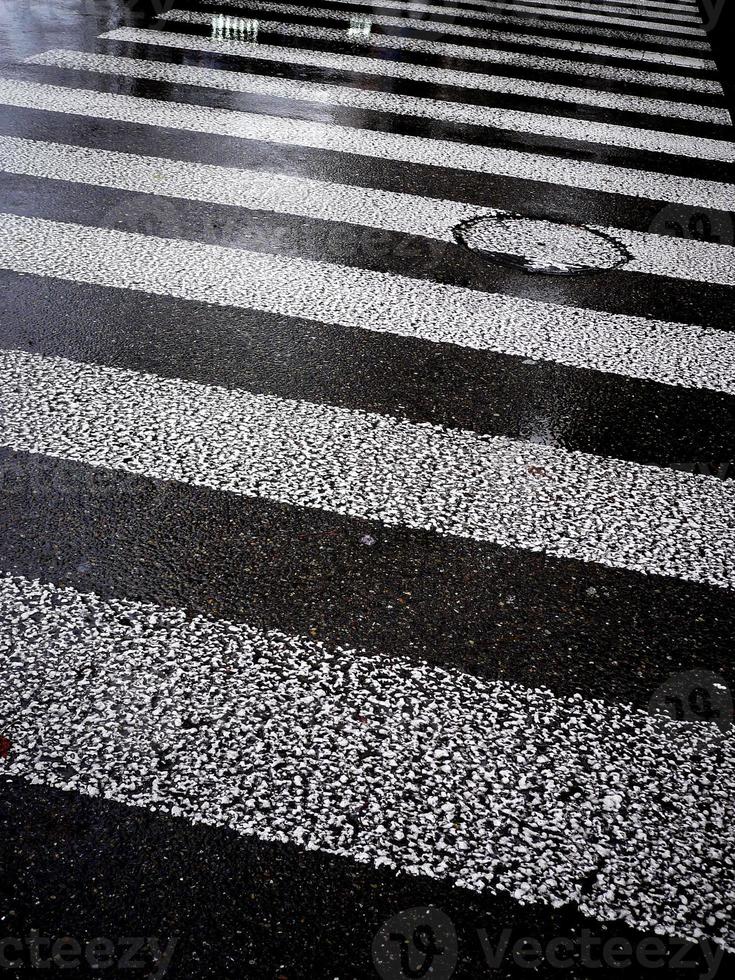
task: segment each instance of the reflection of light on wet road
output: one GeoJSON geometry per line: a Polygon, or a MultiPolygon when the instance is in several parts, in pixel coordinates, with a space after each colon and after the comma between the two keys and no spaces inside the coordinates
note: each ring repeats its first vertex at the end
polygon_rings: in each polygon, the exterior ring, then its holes
{"type": "Polygon", "coordinates": [[[372,26],[372,22],[370,18],[362,16],[350,18],[347,34],[351,38],[357,39],[367,37],[371,34],[372,26]]]}
{"type": "MultiPolygon", "coordinates": [[[[146,964],[179,929],[176,976],[329,977],[406,976],[399,956],[431,949],[433,980],[455,971],[439,958],[456,933],[423,903],[441,895],[479,955],[503,945],[500,929],[523,924],[546,950],[559,923],[611,951],[622,938],[601,938],[608,926],[648,944],[698,936],[709,955],[698,976],[715,976],[712,942],[735,951],[730,872],[716,859],[734,851],[735,743],[732,736],[735,446],[735,225],[735,133],[709,45],[691,34],[695,0],[519,1],[359,0],[0,0],[0,493],[3,505],[0,568],[0,810],[15,874],[12,919],[47,926],[54,936],[147,934],[146,964]]],[[[462,975],[483,976],[488,967],[462,950],[462,975]]]]}
{"type": "Polygon", "coordinates": [[[244,18],[222,15],[212,16],[212,32],[211,36],[213,40],[227,40],[257,42],[258,36],[258,19],[244,18]]]}

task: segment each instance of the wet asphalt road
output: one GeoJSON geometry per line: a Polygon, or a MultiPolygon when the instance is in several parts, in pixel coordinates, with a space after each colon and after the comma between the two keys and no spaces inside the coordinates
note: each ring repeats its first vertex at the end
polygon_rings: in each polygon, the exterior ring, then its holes
{"type": "Polygon", "coordinates": [[[722,53],[728,9],[709,36],[696,33],[708,10],[679,0],[436,4],[258,3],[0,0],[1,612],[5,677],[0,682],[0,976],[145,976],[327,980],[507,976],[725,976],[734,945],[732,819],[735,766],[732,737],[735,355],[732,343],[735,140],[726,115],[732,91],[722,53]],[[616,268],[547,276],[457,245],[454,220],[492,209],[537,218],[527,249],[556,221],[602,229],[630,258],[616,268]],[[652,720],[651,704],[683,711],[690,724],[652,720]],[[569,960],[534,950],[571,936],[569,960]],[[133,59],[139,64],[87,62],[59,51],[133,59]],[[508,943],[493,973],[490,945],[508,943]],[[51,941],[34,954],[34,930],[51,941]]]}

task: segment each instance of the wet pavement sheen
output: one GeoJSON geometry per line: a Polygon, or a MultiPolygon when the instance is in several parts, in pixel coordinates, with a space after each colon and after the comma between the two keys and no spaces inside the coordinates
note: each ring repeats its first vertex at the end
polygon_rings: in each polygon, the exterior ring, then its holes
{"type": "MultiPolygon", "coordinates": [[[[65,976],[326,980],[523,976],[530,972],[513,943],[571,938],[575,953],[565,967],[541,951],[534,976],[725,977],[734,953],[732,815],[735,757],[727,711],[734,675],[735,396],[732,247],[734,206],[685,203],[684,198],[733,202],[735,156],[720,160],[308,99],[310,84],[520,112],[572,122],[628,127],[646,147],[646,132],[735,143],[732,126],[546,98],[545,83],[724,110],[724,94],[677,89],[676,77],[718,80],[718,70],[675,66],[676,55],[709,58],[671,32],[652,39],[609,18],[676,16],[677,5],[565,1],[569,19],[548,16],[540,0],[520,4],[462,3],[443,16],[418,2],[410,24],[380,23],[412,8],[329,1],[302,14],[270,4],[109,0],[0,0],[0,80],[141,100],[159,122],[41,108],[9,86],[0,97],[0,137],[156,158],[196,165],[249,170],[234,186],[275,174],[418,198],[481,215],[423,235],[410,200],[393,216],[384,199],[331,217],[291,203],[253,209],[207,198],[190,170],[176,195],[34,173],[29,164],[0,165],[0,233],[41,227],[40,248],[0,262],[0,353],[20,351],[39,372],[54,359],[128,373],[165,392],[188,391],[171,417],[135,416],[142,449],[112,467],[100,446],[120,437],[122,410],[104,386],[54,398],[0,439],[2,656],[22,680],[0,677],[0,976],[54,976],[60,963],[34,963],[28,937],[72,938],[65,976]],[[286,473],[249,444],[232,466],[261,480],[247,493],[207,480],[209,405],[227,443],[239,391],[265,398],[274,411],[270,441],[290,440],[295,472],[309,472],[326,405],[345,414],[324,451],[325,488],[297,500],[286,473]],[[164,65],[247,73],[304,86],[298,98],[24,61],[57,50],[100,52],[164,65]],[[99,238],[70,273],[53,251],[51,222],[196,245],[159,287],[155,253],[123,282],[108,264],[116,241],[133,256],[143,238],[99,238]],[[273,635],[282,636],[300,681],[313,669],[328,696],[343,689],[318,672],[321,656],[363,708],[288,721],[289,684],[271,662],[273,635]],[[644,511],[651,467],[660,470],[661,527],[605,526],[562,488],[600,472],[599,494],[612,506],[623,483],[644,511]],[[246,670],[223,639],[194,641],[191,666],[156,618],[180,609],[183,622],[234,633],[245,623],[259,638],[246,670]],[[338,495],[352,478],[357,500],[394,436],[413,424],[428,434],[425,459],[397,459],[380,492],[362,512],[338,495]],[[216,248],[291,262],[254,300],[242,301],[216,248]],[[648,706],[672,675],[684,675],[690,725],[657,742],[648,706]],[[94,450],[83,449],[87,423],[72,423],[54,453],[43,450],[42,429],[99,395],[109,412],[94,450]],[[659,942],[665,966],[592,964],[578,940],[587,929],[597,946],[659,942]],[[155,642],[177,678],[173,697],[135,689],[155,642]],[[299,52],[359,57],[410,69],[407,78],[319,66],[299,52]],[[504,92],[411,79],[416,66],[509,80],[504,92]],[[219,669],[263,688],[263,717],[243,717],[219,669]],[[125,27],[201,40],[202,50],[99,38],[125,27]],[[161,478],[144,460],[167,457],[188,420],[192,451],[175,478],[161,478]],[[303,833],[288,829],[289,804],[278,795],[312,739],[319,750],[289,786],[305,815],[303,833]],[[655,549],[665,540],[701,555],[702,576],[673,572],[655,549]],[[448,769],[471,773],[454,798],[428,792],[446,750],[448,769]],[[516,478],[487,474],[493,445],[518,449],[516,478]],[[455,530],[470,513],[497,506],[498,526],[483,534],[455,530]],[[691,247],[686,274],[661,274],[669,247],[691,247]],[[110,641],[122,664],[117,683],[97,691],[110,641]],[[563,529],[583,525],[597,557],[579,558],[563,529]],[[447,436],[467,446],[467,470],[431,442],[447,436]],[[722,511],[697,515],[687,501],[705,486],[722,511]],[[84,953],[95,936],[105,939],[106,968],[94,971],[84,953]],[[238,125],[291,125],[288,135],[243,136],[238,125]],[[573,60],[578,71],[528,66],[535,55],[573,60]],[[627,39],[606,37],[577,14],[590,10],[627,39]],[[200,23],[215,14],[259,21],[256,44],[242,22],[200,23]],[[578,41],[626,49],[627,56],[573,50],[578,41]],[[355,133],[387,148],[381,158],[346,141],[355,133]],[[490,864],[481,888],[470,871],[483,846],[490,864]],[[541,516],[523,545],[513,537],[534,508],[541,516]],[[453,150],[497,154],[462,169],[453,150]],[[476,298],[493,294],[518,302],[495,313],[476,298]],[[350,425],[376,430],[353,455],[350,425]],[[492,949],[506,929],[507,954],[492,973],[492,949]],[[103,603],[54,619],[89,593],[103,603]],[[258,44],[289,49],[285,59],[258,57],[258,44]],[[279,419],[313,405],[303,429],[279,419]],[[391,665],[406,682],[386,704],[391,665]],[[201,282],[220,273],[221,296],[208,297],[201,282]],[[512,92],[519,79],[539,83],[538,96],[512,92]],[[344,309],[326,308],[330,289],[345,291],[344,309]],[[453,57],[418,41],[466,46],[453,57]],[[505,39],[466,36],[466,29],[504,31],[505,39]],[[406,756],[390,755],[405,722],[406,756]],[[700,542],[696,524],[708,518],[715,533],[700,542]],[[235,124],[214,111],[257,115],[235,124]],[[474,795],[474,774],[496,780],[474,795]],[[694,967],[676,961],[686,941],[694,967]],[[213,36],[232,49],[206,50],[213,36]]],[[[14,406],[26,393],[6,372],[0,392],[14,406]]]]}

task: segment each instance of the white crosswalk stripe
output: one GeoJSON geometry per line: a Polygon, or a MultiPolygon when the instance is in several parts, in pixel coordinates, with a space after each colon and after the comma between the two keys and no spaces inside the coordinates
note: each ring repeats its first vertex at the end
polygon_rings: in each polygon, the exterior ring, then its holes
{"type": "MultiPolygon", "coordinates": [[[[134,602],[106,602],[74,591],[8,577],[0,579],[0,610],[18,638],[1,652],[13,667],[0,698],[12,711],[19,701],[32,700],[16,724],[18,748],[10,770],[58,786],[221,826],[268,841],[288,842],[431,878],[447,878],[475,892],[497,887],[524,902],[578,903],[586,915],[620,919],[637,928],[668,927],[682,935],[707,930],[711,910],[726,907],[729,897],[711,877],[712,864],[704,828],[716,824],[731,828],[734,740],[658,722],[645,713],[495,683],[398,659],[356,658],[353,651],[329,650],[315,642],[134,602]],[[692,807],[691,792],[711,758],[720,775],[692,807]],[[456,837],[433,844],[438,817],[453,821],[456,837]],[[174,769],[162,772],[153,747],[177,755],[174,769]],[[606,857],[591,894],[583,894],[582,880],[606,857]],[[196,731],[184,734],[175,720],[193,712],[199,720],[196,731]],[[570,802],[564,795],[574,781],[589,788],[570,802]],[[366,798],[368,805],[357,831],[350,817],[366,798]],[[269,727],[268,740],[251,737],[261,724],[269,727]],[[691,889],[692,902],[678,903],[677,891],[691,889]],[[667,786],[666,809],[659,803],[660,778],[667,786]],[[653,874],[663,886],[655,892],[646,885],[653,874]],[[282,754],[286,763],[275,773],[271,761],[282,754]],[[217,732],[202,745],[200,731],[217,732]]],[[[735,942],[730,922],[718,922],[718,939],[730,948],[735,942]]]]}
{"type": "Polygon", "coordinates": [[[12,216],[0,214],[0,258],[4,266],[20,272],[148,292],[227,306],[251,308],[340,325],[540,359],[672,384],[735,392],[735,335],[715,330],[527,300],[345,266],[189,242],[12,216]]]}
{"type": "Polygon", "coordinates": [[[248,57],[275,63],[315,67],[372,76],[401,79],[441,86],[447,86],[548,100],[552,102],[569,103],[730,126],[731,120],[728,110],[723,107],[669,100],[542,81],[442,68],[325,51],[258,43],[256,50],[250,42],[227,41],[171,32],[132,28],[120,28],[101,35],[102,39],[152,45],[159,47],[248,57]]]}
{"type": "MultiPolygon", "coordinates": [[[[442,40],[409,37],[387,34],[359,34],[359,44],[463,59],[474,60],[569,73],[613,80],[676,86],[675,77],[622,67],[568,60],[559,55],[549,56],[548,52],[589,55],[602,59],[618,59],[700,70],[714,70],[715,64],[704,50],[701,56],[636,48],[622,48],[601,43],[561,38],[550,38],[514,33],[485,31],[486,39],[535,49],[534,53],[499,50],[488,47],[472,46],[447,38],[447,32],[442,32],[442,40]]],[[[259,22],[260,29],[290,36],[345,42],[345,30],[310,24],[267,20],[259,22]]],[[[161,18],[168,23],[182,23],[212,27],[217,15],[204,12],[174,9],[161,18]]],[[[709,91],[721,91],[720,86],[708,80],[709,88],[697,89],[702,79],[680,80],[678,87],[709,91]]],[[[233,33],[238,30],[237,18],[233,18],[233,33]]],[[[381,18],[381,22],[392,19],[381,18]]]]}
{"type": "Polygon", "coordinates": [[[0,79],[0,104],[148,125],[338,153],[351,153],[380,160],[415,164],[489,174],[598,191],[604,191],[669,202],[722,210],[735,210],[735,186],[711,180],[693,178],[493,147],[360,129],[340,125],[273,116],[29,82],[0,79]]]}
{"type": "Polygon", "coordinates": [[[209,87],[232,92],[266,95],[289,100],[327,104],[403,116],[415,116],[470,126],[481,126],[538,135],[725,162],[735,162],[735,143],[660,131],[512,110],[470,105],[375,91],[371,92],[333,84],[323,84],[245,73],[164,63],[131,58],[54,49],[26,60],[31,63],[180,84],[209,87]]]}
{"type": "MultiPolygon", "coordinates": [[[[371,23],[383,26],[411,27],[418,30],[429,31],[488,40],[498,40],[497,31],[453,22],[435,21],[426,19],[416,20],[409,17],[378,14],[371,11],[369,18],[371,23]]],[[[595,24],[566,24],[558,26],[558,30],[585,35],[593,34],[605,38],[621,38],[631,40],[645,39],[650,43],[663,43],[666,39],[656,35],[656,23],[620,18],[607,18],[605,24],[639,28],[635,32],[613,29],[595,24]]],[[[326,7],[315,7],[281,3],[268,0],[244,0],[235,4],[248,12],[269,13],[341,20],[348,22],[355,17],[355,12],[338,12],[326,7]]],[[[710,50],[703,26],[667,25],[666,31],[676,34],[671,43],[681,47],[710,50]]],[[[494,22],[500,25],[513,25],[528,26],[534,23],[532,19],[499,14],[493,16],[494,22]]],[[[219,0],[201,0],[205,5],[220,6],[219,0]]],[[[536,43],[543,44],[544,38],[538,38],[536,43]]]]}
{"type": "Polygon", "coordinates": [[[0,355],[3,410],[0,443],[19,451],[35,452],[166,480],[173,480],[364,518],[564,557],[735,589],[735,573],[729,558],[735,546],[735,528],[730,520],[735,504],[735,483],[576,453],[400,421],[387,417],[162,379],[126,371],[9,351],[0,355]]]}
{"type": "MultiPolygon", "coordinates": [[[[72,181],[136,192],[175,197],[254,210],[270,211],[388,230],[453,243],[453,227],[474,217],[500,215],[501,211],[444,199],[436,199],[278,174],[207,165],[59,144],[42,143],[9,137],[0,137],[0,170],[56,180],[72,181]]],[[[730,245],[636,232],[624,228],[595,227],[621,244],[630,255],[624,271],[735,286],[735,251],[730,245]]]]}
{"type": "Polygon", "coordinates": [[[21,782],[144,809],[152,816],[232,831],[234,838],[419,877],[541,908],[573,905],[578,915],[668,937],[683,936],[735,952],[730,858],[735,777],[732,728],[675,722],[627,703],[681,662],[731,671],[726,607],[735,588],[735,483],[726,471],[735,395],[735,336],[726,319],[735,281],[735,140],[700,8],[691,2],[614,0],[331,0],[327,7],[263,0],[197,0],[134,27],[108,24],[91,51],[79,38],[35,51],[0,76],[0,273],[9,308],[0,318],[0,480],[13,526],[0,551],[0,773],[21,782]],[[434,616],[432,576],[449,582],[428,641],[404,646],[412,591],[425,591],[434,616]],[[364,612],[357,591],[340,611],[331,591],[312,608],[298,596],[325,567],[377,598],[364,612]],[[480,651],[457,617],[462,581],[488,644],[480,651]],[[605,703],[583,692],[594,672],[621,680],[605,703]],[[135,505],[95,497],[100,476],[135,505]],[[304,530],[310,568],[302,573],[294,541],[304,530]],[[36,476],[35,466],[56,468],[51,482],[36,476]],[[197,571],[176,569],[185,549],[197,571]],[[344,634],[321,629],[342,615],[344,634]],[[664,641],[638,625],[660,623],[664,641]]]}

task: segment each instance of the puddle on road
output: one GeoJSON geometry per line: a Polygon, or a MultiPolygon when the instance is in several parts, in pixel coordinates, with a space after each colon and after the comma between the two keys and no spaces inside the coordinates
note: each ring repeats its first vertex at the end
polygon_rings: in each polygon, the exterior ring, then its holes
{"type": "Polygon", "coordinates": [[[575,225],[550,219],[509,214],[480,215],[462,222],[453,229],[454,238],[462,245],[485,256],[491,261],[516,267],[530,273],[566,275],[604,271],[620,267],[633,258],[623,244],[605,233],[582,225],[575,225]]]}

